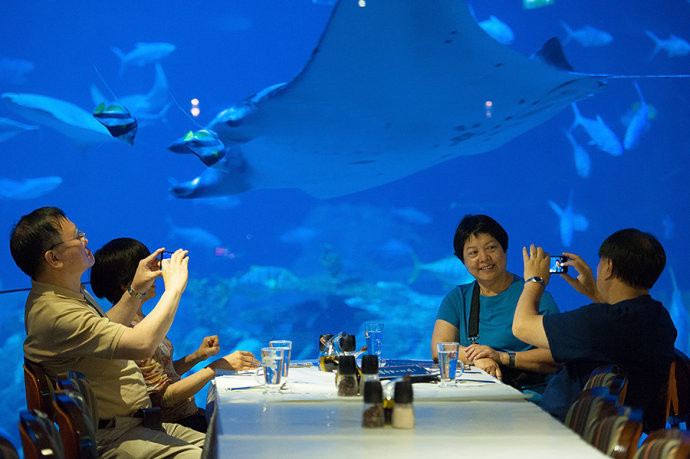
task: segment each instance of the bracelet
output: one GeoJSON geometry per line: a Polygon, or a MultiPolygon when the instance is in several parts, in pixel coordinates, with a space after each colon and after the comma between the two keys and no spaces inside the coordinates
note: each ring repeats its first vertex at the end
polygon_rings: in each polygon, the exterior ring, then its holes
{"type": "Polygon", "coordinates": [[[514,368],[515,366],[515,352],[513,351],[507,351],[509,358],[509,368],[514,368]]]}
{"type": "Polygon", "coordinates": [[[134,290],[131,286],[131,285],[127,287],[127,292],[133,297],[140,300],[144,298],[145,297],[147,292],[145,292],[141,293],[134,290]]]}

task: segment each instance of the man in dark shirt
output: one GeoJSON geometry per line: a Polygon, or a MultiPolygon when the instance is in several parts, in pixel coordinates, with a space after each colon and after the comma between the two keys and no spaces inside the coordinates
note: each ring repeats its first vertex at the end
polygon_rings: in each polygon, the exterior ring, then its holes
{"type": "Polygon", "coordinates": [[[538,315],[538,304],[550,277],[550,258],[540,247],[523,248],[525,285],[514,314],[513,333],[518,339],[536,346],[550,349],[554,359],[565,364],[549,384],[543,395],[541,407],[563,421],[569,407],[579,394],[593,369],[601,365],[615,364],[627,372],[628,386],[625,405],[643,410],[646,430],[662,427],[663,420],[654,415],[654,403],[668,379],[670,364],[673,358],[676,330],[666,309],[648,293],[665,267],[666,258],[664,249],[653,235],[634,229],[625,229],[612,234],[601,244],[595,281],[589,266],[578,256],[570,253],[564,253],[570,260],[562,264],[573,268],[579,273],[576,278],[566,274],[560,274],[576,290],[591,299],[593,303],[568,312],[543,316],[538,315]]]}

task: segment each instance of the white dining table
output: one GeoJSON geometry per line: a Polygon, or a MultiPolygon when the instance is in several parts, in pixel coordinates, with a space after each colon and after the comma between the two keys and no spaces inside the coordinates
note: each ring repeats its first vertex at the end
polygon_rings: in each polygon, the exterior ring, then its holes
{"type": "Polygon", "coordinates": [[[335,383],[335,374],[320,371],[318,367],[308,366],[299,368],[290,368],[288,381],[279,393],[269,393],[259,383],[254,372],[227,372],[216,376],[208,392],[207,409],[216,411],[214,430],[215,447],[218,457],[269,457],[273,458],[344,457],[361,457],[368,454],[402,457],[422,457],[434,454],[483,458],[573,458],[606,457],[533,403],[526,400],[526,395],[473,367],[462,374],[453,387],[441,387],[434,383],[413,383],[415,423],[415,429],[396,429],[390,426],[374,429],[361,427],[363,402],[361,397],[338,397],[335,383]]]}

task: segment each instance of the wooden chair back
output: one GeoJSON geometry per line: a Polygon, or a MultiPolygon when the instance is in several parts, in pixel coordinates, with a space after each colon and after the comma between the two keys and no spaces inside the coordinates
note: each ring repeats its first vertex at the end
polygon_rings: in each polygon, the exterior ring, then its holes
{"type": "Polygon", "coordinates": [[[75,371],[70,371],[70,372],[59,374],[56,381],[57,387],[61,390],[69,390],[74,391],[80,394],[86,403],[91,421],[95,424],[99,418],[97,399],[94,391],[84,375],[75,371]]]}
{"type": "Polygon", "coordinates": [[[19,459],[19,456],[13,444],[7,439],[1,436],[0,437],[0,459],[19,459]]]}
{"type": "Polygon", "coordinates": [[[20,413],[19,430],[25,459],[51,458],[54,459],[64,459],[64,452],[61,438],[52,420],[43,412],[36,410],[22,410],[20,413]]]}
{"type": "Polygon", "coordinates": [[[27,406],[28,410],[38,410],[46,414],[50,419],[54,419],[53,397],[54,393],[53,385],[49,378],[41,366],[26,359],[25,358],[23,366],[27,406]]]}
{"type": "Polygon", "coordinates": [[[64,448],[66,459],[95,459],[97,455],[96,430],[90,413],[90,409],[84,399],[78,392],[72,391],[58,391],[55,394],[54,406],[55,404],[56,421],[58,425],[64,448]]]}
{"type": "Polygon", "coordinates": [[[684,353],[675,348],[675,355],[671,367],[669,379],[667,403],[667,419],[672,427],[677,427],[684,422],[687,429],[687,422],[690,415],[690,359],[684,353]]]}
{"type": "Polygon", "coordinates": [[[608,365],[598,367],[592,372],[588,380],[582,390],[589,390],[596,387],[601,387],[606,388],[609,394],[617,396],[617,405],[621,406],[625,403],[628,381],[625,372],[616,365],[608,365]]]}
{"type": "Polygon", "coordinates": [[[636,452],[633,459],[686,459],[690,458],[690,437],[687,432],[683,432],[676,429],[662,429],[653,432],[648,436],[636,452]]]}
{"type": "Polygon", "coordinates": [[[634,419],[631,419],[632,410],[627,407],[622,407],[617,414],[601,418],[596,422],[591,431],[588,442],[601,451],[611,457],[622,459],[631,459],[636,451],[642,432],[641,412],[635,411],[633,415],[634,419]]]}
{"type": "Polygon", "coordinates": [[[595,422],[601,418],[615,414],[616,410],[615,397],[603,395],[598,395],[594,393],[584,392],[570,407],[565,420],[565,425],[582,437],[585,440],[592,435],[590,431],[594,428],[595,422]]]}

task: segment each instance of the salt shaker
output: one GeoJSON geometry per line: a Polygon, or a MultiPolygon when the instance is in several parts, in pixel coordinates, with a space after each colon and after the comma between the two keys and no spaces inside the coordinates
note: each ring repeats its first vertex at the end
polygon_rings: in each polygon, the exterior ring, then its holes
{"type": "Polygon", "coordinates": [[[359,389],[359,385],[357,381],[355,357],[350,355],[339,356],[338,367],[338,373],[337,377],[338,385],[338,396],[357,396],[359,389]]]}
{"type": "Polygon", "coordinates": [[[384,419],[383,400],[382,387],[380,381],[367,381],[364,386],[364,408],[362,420],[362,427],[375,428],[384,426],[384,419]]]}
{"type": "Polygon", "coordinates": [[[409,429],[414,428],[414,412],[412,403],[413,399],[412,381],[400,381],[395,384],[394,403],[392,415],[392,424],[394,428],[409,429]]]}

